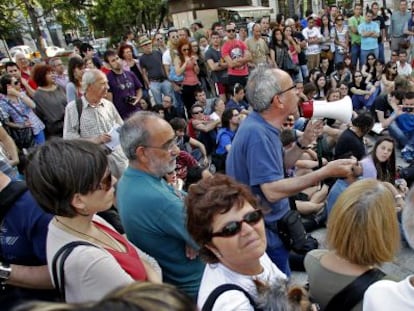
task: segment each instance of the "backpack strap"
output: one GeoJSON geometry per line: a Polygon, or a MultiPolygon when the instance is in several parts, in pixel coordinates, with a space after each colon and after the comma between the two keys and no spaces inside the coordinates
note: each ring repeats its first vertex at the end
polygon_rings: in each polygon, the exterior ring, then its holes
{"type": "Polygon", "coordinates": [[[65,301],[65,286],[64,265],[66,260],[73,250],[78,246],[90,246],[97,247],[97,246],[88,242],[84,241],[74,241],[65,245],[58,250],[54,256],[52,262],[52,276],[55,287],[59,293],[62,301],[65,301]],[[61,258],[59,262],[59,268],[58,265],[58,260],[60,256],[61,258]]]}
{"type": "Polygon", "coordinates": [[[223,284],[214,289],[210,294],[204,304],[202,308],[202,311],[209,311],[213,310],[213,309],[215,302],[220,295],[225,292],[231,290],[237,290],[243,292],[244,294],[248,299],[250,303],[256,311],[261,311],[261,309],[257,307],[256,303],[252,297],[246,290],[239,286],[235,284],[223,284]]]}
{"type": "Polygon", "coordinates": [[[81,128],[80,124],[81,118],[81,117],[83,109],[83,103],[81,98],[76,98],[75,104],[76,104],[77,111],[78,115],[78,133],[80,136],[81,128]]]}
{"type": "Polygon", "coordinates": [[[10,181],[10,183],[1,191],[0,192],[0,223],[13,205],[28,189],[25,182],[23,181],[10,181]]]}
{"type": "Polygon", "coordinates": [[[367,271],[357,278],[352,282],[344,288],[331,299],[325,309],[325,311],[348,311],[352,309],[355,305],[363,299],[363,296],[367,288],[372,284],[383,278],[386,275],[380,270],[375,268],[367,271]]]}

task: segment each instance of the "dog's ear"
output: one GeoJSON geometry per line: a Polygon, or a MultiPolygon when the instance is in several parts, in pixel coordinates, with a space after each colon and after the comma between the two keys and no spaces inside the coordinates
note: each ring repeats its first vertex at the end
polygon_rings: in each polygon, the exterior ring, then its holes
{"type": "Polygon", "coordinates": [[[290,310],[299,310],[303,311],[307,310],[311,310],[310,308],[312,304],[309,299],[309,297],[308,293],[303,287],[299,286],[294,286],[289,288],[288,293],[288,297],[289,303],[292,309],[290,310]]]}

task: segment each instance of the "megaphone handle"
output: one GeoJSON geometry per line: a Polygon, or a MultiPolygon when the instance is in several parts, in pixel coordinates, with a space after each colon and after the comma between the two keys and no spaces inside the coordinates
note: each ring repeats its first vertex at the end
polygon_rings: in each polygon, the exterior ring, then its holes
{"type": "Polygon", "coordinates": [[[317,146],[316,144],[317,150],[318,164],[318,168],[321,168],[323,165],[323,160],[322,162],[323,156],[323,148],[322,141],[323,137],[321,134],[317,139],[317,146]]]}

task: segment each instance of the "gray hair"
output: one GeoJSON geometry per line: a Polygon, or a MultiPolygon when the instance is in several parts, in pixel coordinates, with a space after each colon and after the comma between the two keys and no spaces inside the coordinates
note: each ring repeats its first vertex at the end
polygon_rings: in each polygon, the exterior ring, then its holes
{"type": "Polygon", "coordinates": [[[281,88],[277,78],[273,69],[265,65],[261,65],[256,68],[250,75],[248,81],[246,85],[246,95],[250,104],[254,110],[258,112],[262,112],[269,108],[271,104],[272,99],[277,93],[281,91],[281,88]]]}
{"type": "Polygon", "coordinates": [[[150,132],[147,125],[148,120],[153,119],[162,119],[159,115],[152,112],[146,111],[141,111],[134,113],[131,117],[127,119],[121,127],[119,132],[120,134],[120,142],[123,150],[126,156],[130,160],[136,160],[136,149],[140,146],[145,146],[149,144],[150,132]]]}
{"type": "Polygon", "coordinates": [[[406,203],[404,209],[403,207],[402,216],[402,227],[404,232],[405,238],[410,246],[410,247],[414,249],[414,187],[411,187],[411,188],[406,198],[406,203]]]}
{"type": "Polygon", "coordinates": [[[89,70],[85,70],[85,71],[82,77],[81,86],[83,92],[85,93],[88,87],[96,82],[97,79],[102,72],[100,70],[96,69],[91,69],[89,70]]]}
{"type": "Polygon", "coordinates": [[[289,18],[285,20],[285,26],[294,26],[295,24],[295,22],[293,18],[289,18]]]}

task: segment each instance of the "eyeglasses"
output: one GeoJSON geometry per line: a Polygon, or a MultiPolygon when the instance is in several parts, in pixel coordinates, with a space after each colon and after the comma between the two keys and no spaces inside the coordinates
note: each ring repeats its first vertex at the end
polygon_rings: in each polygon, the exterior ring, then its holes
{"type": "Polygon", "coordinates": [[[228,29],[225,31],[230,32],[236,32],[236,30],[234,29],[228,29]]]}
{"type": "Polygon", "coordinates": [[[108,191],[112,188],[112,174],[109,172],[101,181],[97,189],[100,190],[107,192],[108,191]]]}
{"type": "Polygon", "coordinates": [[[205,111],[203,110],[199,110],[197,111],[193,111],[192,114],[201,114],[205,111]]]}
{"type": "Polygon", "coordinates": [[[282,94],[287,92],[295,88],[296,88],[296,84],[292,84],[294,85],[290,87],[289,88],[284,90],[277,93],[276,95],[282,95],[282,94]]]}
{"type": "Polygon", "coordinates": [[[154,146],[143,146],[141,147],[157,149],[170,152],[170,153],[176,148],[179,143],[179,139],[178,137],[174,137],[172,141],[164,144],[160,147],[154,146]]]}
{"type": "Polygon", "coordinates": [[[261,220],[263,219],[263,215],[261,210],[254,210],[244,215],[242,220],[240,221],[232,221],[226,224],[220,231],[211,233],[211,238],[216,237],[231,237],[237,234],[241,231],[243,221],[252,226],[256,224],[261,220]]]}

